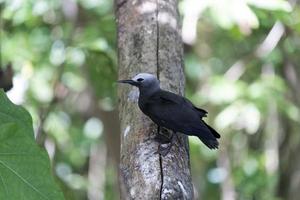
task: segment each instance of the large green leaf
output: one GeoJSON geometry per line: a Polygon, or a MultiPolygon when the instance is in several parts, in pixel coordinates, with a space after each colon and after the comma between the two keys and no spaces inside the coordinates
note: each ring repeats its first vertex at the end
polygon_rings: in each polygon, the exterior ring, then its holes
{"type": "Polygon", "coordinates": [[[44,200],[59,200],[64,199],[63,195],[56,184],[51,173],[49,158],[46,152],[40,148],[38,146],[35,142],[33,132],[31,116],[29,114],[24,108],[14,105],[6,96],[4,92],[0,89],[0,199],[3,200],[44,200]]]}

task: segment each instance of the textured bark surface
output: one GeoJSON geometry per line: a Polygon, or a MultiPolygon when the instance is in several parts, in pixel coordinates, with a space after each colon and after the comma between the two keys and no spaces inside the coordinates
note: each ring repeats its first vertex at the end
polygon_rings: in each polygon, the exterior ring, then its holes
{"type": "MultiPolygon", "coordinates": [[[[160,144],[154,139],[159,130],[157,126],[151,122],[151,120],[140,111],[137,104],[138,96],[138,89],[130,86],[121,85],[119,89],[120,102],[119,106],[121,125],[121,144],[120,175],[121,199],[193,199],[193,192],[191,180],[187,137],[178,133],[175,139],[175,143],[168,154],[165,157],[157,153],[160,144]]],[[[160,81],[163,89],[169,90],[182,95],[184,87],[184,80],[182,56],[182,44],[180,35],[179,16],[177,8],[177,1],[173,0],[116,0],[115,5],[118,30],[118,37],[119,79],[128,79],[141,72],[145,72],[156,74],[160,81]]]]}

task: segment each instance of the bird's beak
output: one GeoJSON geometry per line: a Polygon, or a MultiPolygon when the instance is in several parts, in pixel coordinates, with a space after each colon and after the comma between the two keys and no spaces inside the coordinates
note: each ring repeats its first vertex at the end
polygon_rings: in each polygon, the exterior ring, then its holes
{"type": "Polygon", "coordinates": [[[135,86],[139,85],[138,84],[138,82],[131,80],[120,80],[116,82],[121,83],[125,83],[135,86]]]}

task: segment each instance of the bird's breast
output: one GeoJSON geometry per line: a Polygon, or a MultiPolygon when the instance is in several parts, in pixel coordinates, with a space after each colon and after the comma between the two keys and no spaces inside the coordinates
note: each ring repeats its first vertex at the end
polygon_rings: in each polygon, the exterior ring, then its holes
{"type": "Polygon", "coordinates": [[[138,105],[141,111],[146,114],[147,108],[147,104],[142,102],[142,101],[139,100],[138,103],[138,105]]]}

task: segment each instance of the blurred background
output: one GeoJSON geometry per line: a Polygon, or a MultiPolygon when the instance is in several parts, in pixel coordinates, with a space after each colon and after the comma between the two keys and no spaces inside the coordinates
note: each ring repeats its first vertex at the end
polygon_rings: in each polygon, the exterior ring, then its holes
{"type": "MultiPolygon", "coordinates": [[[[222,134],[221,147],[218,151],[211,151],[199,142],[197,138],[190,137],[190,146],[192,175],[197,199],[250,200],[299,199],[300,195],[300,119],[300,55],[300,3],[294,0],[289,1],[279,0],[183,0],[178,3],[182,18],[182,34],[185,50],[186,96],[196,105],[209,111],[208,121],[222,134]]],[[[13,79],[13,87],[7,94],[14,103],[24,105],[32,116],[35,133],[39,144],[47,148],[54,171],[67,199],[74,200],[93,199],[119,200],[117,174],[119,155],[119,129],[115,80],[117,79],[116,38],[116,26],[114,16],[113,2],[108,0],[0,0],[1,18],[1,66],[4,71],[10,62],[14,72],[13,79]]]]}

